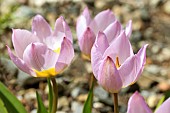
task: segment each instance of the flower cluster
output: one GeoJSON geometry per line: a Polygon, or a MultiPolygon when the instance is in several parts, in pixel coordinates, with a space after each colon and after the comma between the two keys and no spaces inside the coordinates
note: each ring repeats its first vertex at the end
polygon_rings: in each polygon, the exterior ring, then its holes
{"type": "MultiPolygon", "coordinates": [[[[76,29],[78,40],[79,45],[83,55],[87,57],[91,62],[94,76],[99,84],[107,91],[116,96],[121,89],[121,88],[126,87],[135,83],[139,78],[144,68],[146,61],[146,50],[148,45],[146,44],[135,54],[133,51],[132,46],[129,39],[131,35],[132,31],[132,21],[130,20],[124,28],[114,15],[111,10],[105,10],[96,15],[93,20],[91,17],[88,8],[85,8],[83,12],[79,17],[77,21],[76,29]]],[[[53,77],[62,72],[71,62],[74,56],[74,51],[71,31],[69,27],[63,18],[64,17],[59,17],[56,21],[55,26],[53,30],[42,16],[36,15],[33,20],[32,25],[32,31],[21,29],[13,29],[12,37],[12,41],[15,51],[16,55],[14,55],[10,48],[7,46],[9,54],[11,59],[18,68],[27,73],[35,77],[43,77],[52,78],[53,88],[54,91],[53,96],[58,93],[56,91],[57,86],[53,77]]],[[[136,91],[129,100],[127,113],[152,113],[152,112],[145,102],[142,96],[136,91]]],[[[170,97],[157,109],[155,113],[170,113],[170,97]]],[[[57,107],[55,104],[52,108],[52,113],[56,112],[57,107]]],[[[57,104],[57,97],[52,101],[57,104]]],[[[115,113],[118,113],[118,109],[115,108],[115,113]]],[[[115,102],[117,107],[118,107],[117,99],[115,102]]]]}

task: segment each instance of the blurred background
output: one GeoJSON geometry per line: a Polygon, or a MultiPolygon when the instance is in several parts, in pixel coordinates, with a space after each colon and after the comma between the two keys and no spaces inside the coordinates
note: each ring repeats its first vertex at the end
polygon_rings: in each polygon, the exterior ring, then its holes
{"type": "MultiPolygon", "coordinates": [[[[59,98],[58,113],[81,113],[82,111],[84,101],[86,100],[89,87],[88,81],[92,73],[91,64],[82,59],[80,50],[78,46],[75,28],[77,18],[87,5],[89,9],[92,17],[93,17],[102,10],[108,9],[112,10],[115,15],[124,26],[131,19],[133,22],[133,30],[131,38],[130,38],[134,51],[137,52],[141,46],[147,43],[149,44],[147,51],[147,63],[141,77],[138,82],[131,86],[121,90],[119,98],[120,113],[125,113],[127,108],[127,102],[132,93],[137,90],[143,95],[150,108],[154,110],[156,105],[163,95],[169,95],[170,91],[170,1],[166,0],[0,0],[0,79],[24,105],[29,113],[36,113],[37,104],[35,91],[38,91],[41,95],[46,106],[48,106],[48,89],[46,79],[42,78],[33,78],[19,70],[9,59],[6,46],[7,45],[13,48],[11,40],[12,28],[17,28],[31,30],[31,26],[32,18],[37,14],[41,14],[50,24],[53,29],[55,21],[59,16],[63,16],[71,28],[73,35],[75,52],[75,56],[73,61],[69,68],[68,68],[61,74],[56,77],[59,86],[59,98]]],[[[94,96],[93,113],[113,113],[113,105],[111,97],[106,91],[99,86],[97,84],[94,89],[94,96]]]]}

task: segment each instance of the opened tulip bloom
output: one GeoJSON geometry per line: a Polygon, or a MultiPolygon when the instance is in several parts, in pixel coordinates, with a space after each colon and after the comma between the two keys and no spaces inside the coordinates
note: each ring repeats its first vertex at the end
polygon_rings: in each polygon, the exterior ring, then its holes
{"type": "Polygon", "coordinates": [[[141,74],[144,67],[144,65],[146,61],[146,51],[147,45],[145,45],[139,50],[137,54],[134,54],[129,40],[124,30],[116,37],[115,36],[113,40],[110,44],[107,37],[107,34],[100,32],[99,33],[92,48],[91,55],[91,59],[93,71],[94,75],[98,81],[99,84],[106,90],[111,93],[118,93],[122,87],[126,87],[136,82],[141,74]]]}
{"type": "Polygon", "coordinates": [[[64,70],[69,64],[73,58],[74,56],[74,51],[72,43],[72,35],[69,27],[63,18],[63,17],[58,18],[56,21],[54,30],[53,32],[49,25],[42,16],[38,15],[36,15],[33,20],[32,27],[32,32],[22,29],[13,29],[12,37],[12,41],[15,51],[16,55],[14,55],[11,51],[9,47],[8,46],[8,51],[11,59],[18,68],[27,73],[35,77],[51,77],[56,75],[64,70]]]}
{"type": "MultiPolygon", "coordinates": [[[[135,92],[130,98],[128,104],[128,108],[127,113],[152,113],[151,109],[149,108],[144,99],[138,92],[135,92]]],[[[170,113],[170,106],[169,108],[170,104],[170,98],[169,98],[164,102],[163,103],[158,109],[156,109],[155,113],[170,113]]]]}
{"type": "MultiPolygon", "coordinates": [[[[101,12],[94,17],[94,19],[91,19],[90,14],[88,8],[85,8],[83,12],[79,17],[77,21],[76,29],[78,40],[79,45],[81,50],[83,54],[84,55],[90,58],[91,56],[91,49],[95,41],[97,35],[99,31],[103,31],[107,36],[109,42],[112,42],[114,37],[118,36],[123,29],[123,28],[118,20],[117,20],[111,10],[105,10],[101,12]]],[[[126,26],[125,30],[126,32],[127,37],[130,37],[132,31],[131,26],[132,28],[132,24],[131,19],[126,26]]]]}

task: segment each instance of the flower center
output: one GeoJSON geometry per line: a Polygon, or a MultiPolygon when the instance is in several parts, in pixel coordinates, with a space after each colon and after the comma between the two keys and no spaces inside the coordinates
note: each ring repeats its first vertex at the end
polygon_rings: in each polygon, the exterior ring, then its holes
{"type": "Polygon", "coordinates": [[[60,72],[56,72],[55,69],[56,68],[48,68],[50,69],[40,71],[34,70],[36,72],[36,76],[39,77],[51,77],[55,76],[60,72]]]}
{"type": "Polygon", "coordinates": [[[60,52],[60,48],[58,48],[52,51],[56,52],[55,53],[59,54],[60,52]]]}

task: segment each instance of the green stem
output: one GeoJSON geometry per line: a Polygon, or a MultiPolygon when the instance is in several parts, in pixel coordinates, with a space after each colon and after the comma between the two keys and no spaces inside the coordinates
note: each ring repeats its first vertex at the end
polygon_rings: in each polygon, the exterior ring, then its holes
{"type": "Polygon", "coordinates": [[[119,113],[118,106],[118,93],[113,93],[114,101],[113,99],[114,103],[114,113],[119,113]]]}
{"type": "Polygon", "coordinates": [[[51,113],[56,113],[57,109],[58,99],[58,90],[57,83],[55,79],[56,78],[51,78],[51,79],[53,86],[53,98],[52,111],[51,113]]]}

